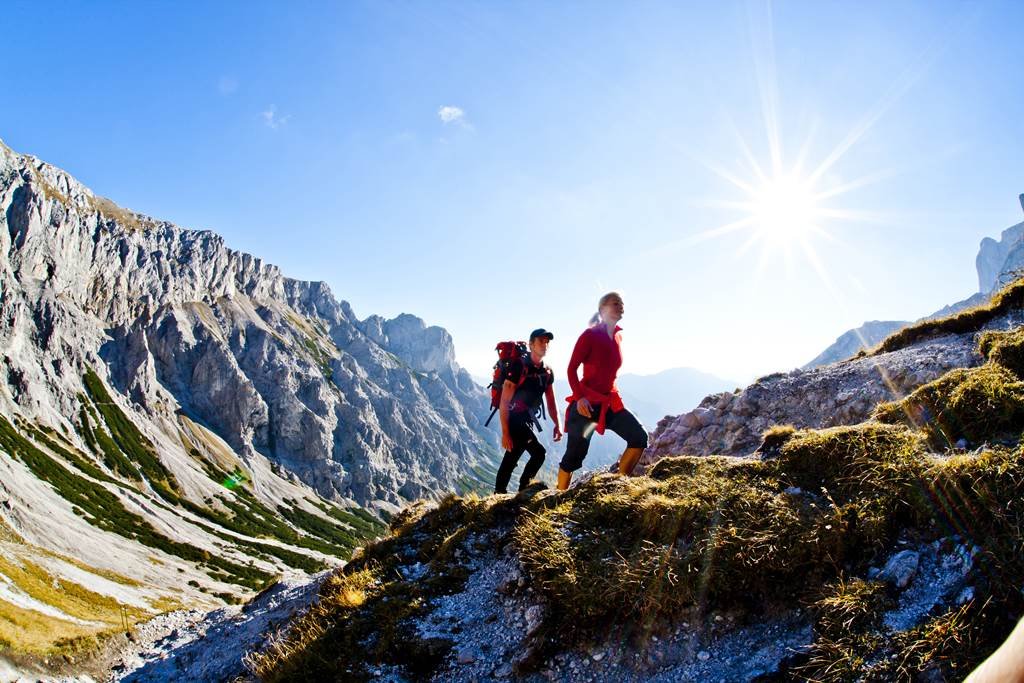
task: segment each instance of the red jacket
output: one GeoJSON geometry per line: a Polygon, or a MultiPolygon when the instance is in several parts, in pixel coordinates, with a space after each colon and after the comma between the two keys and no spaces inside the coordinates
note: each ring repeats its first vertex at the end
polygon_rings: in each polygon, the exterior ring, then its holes
{"type": "MultiPolygon", "coordinates": [[[[616,412],[624,408],[615,383],[617,373],[622,364],[621,343],[621,328],[616,325],[613,337],[608,336],[606,327],[602,324],[587,329],[578,338],[569,362],[567,373],[569,384],[574,394],[566,399],[571,403],[579,398],[585,397],[593,404],[600,404],[600,416],[598,420],[597,433],[604,434],[606,414],[609,407],[616,412]],[[578,378],[578,367],[583,364],[583,379],[578,378]]],[[[568,410],[565,423],[568,424],[568,410]]]]}

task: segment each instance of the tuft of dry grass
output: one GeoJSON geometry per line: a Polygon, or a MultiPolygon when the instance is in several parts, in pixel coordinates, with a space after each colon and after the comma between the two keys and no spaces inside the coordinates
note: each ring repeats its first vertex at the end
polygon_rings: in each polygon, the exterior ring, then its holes
{"type": "Polygon", "coordinates": [[[1003,367],[1012,372],[1020,379],[1024,379],[1024,326],[1010,331],[986,331],[980,336],[978,346],[980,353],[991,362],[1003,367]]]}
{"type": "Polygon", "coordinates": [[[91,208],[107,219],[115,222],[129,231],[141,231],[153,225],[153,220],[141,214],[134,213],[119,206],[111,200],[104,197],[94,196],[91,201],[91,208]]]}
{"type": "Polygon", "coordinates": [[[990,362],[980,367],[954,370],[935,381],[920,387],[901,401],[879,404],[874,413],[874,418],[882,422],[893,424],[901,423],[923,430],[933,447],[939,450],[952,448],[962,439],[973,445],[988,442],[1016,442],[1024,431],[1024,382],[1003,366],[990,362]]]}
{"type": "Polygon", "coordinates": [[[764,457],[771,457],[779,454],[781,449],[793,436],[797,430],[792,424],[785,424],[783,425],[775,425],[769,428],[762,433],[762,442],[757,450],[764,457]]]}
{"type": "Polygon", "coordinates": [[[887,585],[881,582],[871,581],[855,578],[848,580],[840,577],[837,581],[826,586],[822,592],[822,597],[813,603],[812,608],[815,630],[819,635],[834,641],[840,640],[850,634],[879,628],[881,614],[885,609],[893,607],[895,603],[888,591],[887,585]]]}
{"type": "Polygon", "coordinates": [[[1012,310],[1024,308],[1024,277],[1006,285],[986,303],[944,318],[923,321],[903,328],[889,336],[866,355],[874,355],[899,350],[922,340],[948,334],[960,334],[977,331],[988,322],[1012,310]]]}
{"type": "Polygon", "coordinates": [[[303,670],[308,653],[335,628],[349,619],[354,611],[365,604],[368,597],[380,589],[379,564],[349,573],[338,572],[327,578],[321,588],[318,599],[305,613],[290,624],[286,630],[275,633],[269,640],[269,644],[262,650],[248,653],[245,658],[246,667],[262,681],[287,680],[303,670]]]}

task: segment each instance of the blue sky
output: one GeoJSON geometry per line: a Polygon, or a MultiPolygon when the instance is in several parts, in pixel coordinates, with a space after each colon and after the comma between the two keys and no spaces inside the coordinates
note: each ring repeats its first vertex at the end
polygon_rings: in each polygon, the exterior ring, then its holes
{"type": "Polygon", "coordinates": [[[913,319],[972,294],[977,287],[974,263],[979,240],[1024,219],[1016,196],[1024,190],[1024,44],[1022,3],[789,3],[70,3],[7,3],[2,21],[9,67],[4,69],[0,135],[10,146],[65,168],[97,192],[127,207],[188,227],[216,230],[231,247],[267,258],[293,277],[325,281],[361,315],[411,312],[452,331],[460,361],[478,376],[488,374],[494,342],[543,326],[553,330],[552,365],[560,370],[601,293],[614,287],[626,294],[625,371],[645,373],[687,365],[740,381],[807,362],[845,330],[869,319],[913,319]],[[772,176],[772,130],[786,171],[805,148],[802,179],[838,149],[843,152],[816,178],[816,191],[854,187],[819,203],[834,214],[817,222],[826,234],[803,234],[814,260],[794,240],[767,235],[752,245],[750,227],[707,238],[708,232],[751,213],[716,202],[749,202],[751,194],[724,177],[759,185],[746,152],[772,176]]]}

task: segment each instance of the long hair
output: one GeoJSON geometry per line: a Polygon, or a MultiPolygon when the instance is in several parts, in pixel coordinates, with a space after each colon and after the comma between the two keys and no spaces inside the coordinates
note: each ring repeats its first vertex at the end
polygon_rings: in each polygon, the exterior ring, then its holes
{"type": "Polygon", "coordinates": [[[602,323],[602,319],[600,313],[600,309],[611,300],[614,299],[622,300],[622,295],[617,291],[612,291],[603,295],[599,300],[598,309],[591,318],[588,324],[589,327],[594,327],[602,323]]]}

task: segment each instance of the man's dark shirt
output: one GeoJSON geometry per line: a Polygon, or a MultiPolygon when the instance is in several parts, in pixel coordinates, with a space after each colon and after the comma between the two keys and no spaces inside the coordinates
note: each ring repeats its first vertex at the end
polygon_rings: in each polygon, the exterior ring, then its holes
{"type": "Polygon", "coordinates": [[[511,364],[506,379],[518,385],[509,407],[510,412],[535,411],[540,407],[546,388],[553,385],[553,371],[542,363],[538,366],[534,364],[531,357],[527,357],[520,362],[511,364]],[[520,382],[524,372],[527,374],[521,385],[520,382]]]}

